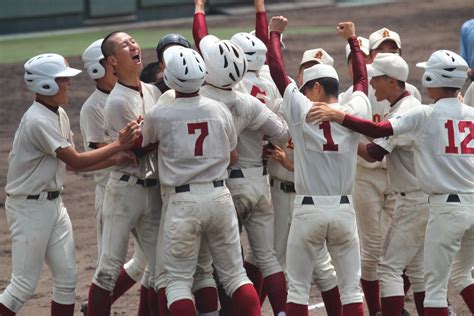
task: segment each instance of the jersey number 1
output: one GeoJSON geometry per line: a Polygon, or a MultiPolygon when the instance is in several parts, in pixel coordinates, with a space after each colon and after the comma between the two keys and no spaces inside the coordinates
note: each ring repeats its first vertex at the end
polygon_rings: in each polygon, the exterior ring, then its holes
{"type": "Polygon", "coordinates": [[[198,130],[202,131],[196,140],[194,151],[194,155],[197,156],[203,156],[203,143],[205,138],[209,135],[208,128],[208,123],[206,122],[202,122],[200,123],[189,123],[187,124],[188,128],[188,134],[195,134],[197,129],[198,130]]]}
{"type": "Polygon", "coordinates": [[[329,122],[325,121],[319,125],[319,129],[323,129],[323,134],[325,138],[327,143],[323,145],[323,151],[338,151],[338,145],[334,143],[331,132],[331,126],[329,122]]]}
{"type": "MultiPolygon", "coordinates": [[[[459,132],[464,133],[467,131],[469,131],[465,138],[461,141],[460,145],[461,149],[461,154],[474,154],[474,147],[468,147],[470,141],[474,139],[474,123],[471,121],[459,121],[458,126],[459,132]]],[[[445,147],[445,153],[454,154],[459,154],[459,149],[455,143],[455,135],[454,120],[447,120],[444,126],[447,130],[448,134],[448,146],[445,147]]]]}

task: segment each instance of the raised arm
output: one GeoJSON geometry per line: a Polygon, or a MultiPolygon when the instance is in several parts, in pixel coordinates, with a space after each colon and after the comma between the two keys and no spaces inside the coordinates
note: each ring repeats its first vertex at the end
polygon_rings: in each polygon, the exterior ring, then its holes
{"type": "Polygon", "coordinates": [[[256,15],[255,36],[258,38],[268,47],[269,41],[269,37],[268,24],[267,17],[264,4],[264,0],[254,0],[254,4],[256,13],[256,15]]]}
{"type": "Polygon", "coordinates": [[[350,22],[342,22],[338,24],[337,29],[339,35],[347,40],[350,46],[353,59],[352,63],[353,77],[353,92],[358,91],[362,91],[366,96],[368,93],[368,81],[366,65],[363,54],[356,36],[354,23],[350,22]]]}
{"type": "Polygon", "coordinates": [[[209,34],[205,17],[205,6],[206,0],[195,0],[195,11],[193,21],[193,36],[195,43],[196,49],[200,52],[199,45],[202,38],[209,34]]]}
{"type": "Polygon", "coordinates": [[[270,22],[270,40],[268,48],[268,61],[272,78],[276,85],[282,97],[286,88],[291,82],[288,77],[286,71],[283,56],[281,51],[280,40],[281,35],[285,29],[288,23],[288,21],[285,17],[281,16],[277,16],[272,18],[270,22]]]}

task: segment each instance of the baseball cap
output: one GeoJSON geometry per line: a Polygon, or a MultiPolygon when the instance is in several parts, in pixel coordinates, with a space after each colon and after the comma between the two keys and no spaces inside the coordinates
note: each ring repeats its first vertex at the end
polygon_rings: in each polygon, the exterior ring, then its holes
{"type": "Polygon", "coordinates": [[[392,78],[405,82],[407,80],[409,72],[409,67],[402,57],[396,54],[386,53],[380,53],[376,55],[376,56],[372,64],[367,65],[367,69],[369,77],[375,77],[385,75],[392,78]]]}
{"type": "Polygon", "coordinates": [[[323,49],[321,48],[315,48],[317,49],[306,50],[303,54],[303,56],[299,66],[311,61],[315,61],[321,64],[323,64],[333,66],[334,62],[333,58],[323,49]]]}
{"type": "Polygon", "coordinates": [[[382,29],[376,31],[371,34],[369,38],[369,45],[370,49],[377,49],[381,43],[385,41],[390,40],[394,41],[399,49],[401,48],[401,40],[399,34],[386,28],[382,28],[382,29]]]}
{"type": "MultiPolygon", "coordinates": [[[[358,42],[362,52],[366,55],[369,55],[370,51],[369,46],[369,40],[363,37],[357,37],[358,42]]],[[[351,52],[349,43],[347,44],[345,48],[346,56],[346,60],[348,59],[351,52]]]]}
{"type": "Polygon", "coordinates": [[[312,80],[323,78],[331,78],[335,79],[339,81],[338,75],[334,67],[330,65],[322,64],[317,64],[313,66],[304,70],[303,75],[303,83],[300,87],[304,87],[306,83],[312,80]]]}

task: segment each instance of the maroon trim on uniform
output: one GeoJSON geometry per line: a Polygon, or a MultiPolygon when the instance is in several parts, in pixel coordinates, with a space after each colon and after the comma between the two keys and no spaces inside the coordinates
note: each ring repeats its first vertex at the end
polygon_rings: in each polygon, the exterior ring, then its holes
{"type": "Polygon", "coordinates": [[[405,97],[409,96],[410,94],[409,92],[405,90],[391,105],[390,103],[390,107],[392,107],[396,104],[402,99],[405,97]]]}
{"type": "Polygon", "coordinates": [[[352,57],[353,82],[353,91],[360,91],[367,95],[368,93],[368,78],[365,60],[364,55],[360,48],[359,43],[356,36],[351,36],[348,40],[351,49],[352,57]]]}
{"type": "Polygon", "coordinates": [[[199,52],[200,52],[199,45],[202,38],[209,34],[204,13],[199,12],[194,14],[193,25],[193,36],[195,43],[195,45],[199,52]]]}
{"type": "Polygon", "coordinates": [[[102,89],[98,86],[96,86],[97,90],[101,91],[103,93],[108,95],[109,93],[110,95],[111,90],[106,90],[102,89]]]}
{"type": "Polygon", "coordinates": [[[270,34],[270,42],[269,42],[267,58],[270,69],[271,76],[277,87],[282,97],[286,88],[291,82],[288,77],[286,73],[284,61],[283,56],[281,50],[280,41],[281,33],[273,31],[270,34]]]}
{"type": "Polygon", "coordinates": [[[375,138],[385,137],[393,135],[393,130],[392,126],[389,121],[386,121],[375,123],[370,120],[360,118],[347,114],[346,114],[342,123],[343,126],[357,132],[370,137],[375,138]]]}
{"type": "Polygon", "coordinates": [[[57,114],[58,113],[58,109],[59,107],[57,106],[53,106],[45,103],[41,101],[39,101],[36,97],[35,101],[46,107],[47,109],[57,114]]]}
{"type": "Polygon", "coordinates": [[[142,89],[141,84],[141,82],[139,86],[133,86],[125,84],[119,81],[118,81],[120,84],[128,88],[136,91],[139,92],[142,97],[143,97],[142,89]]]}
{"type": "Polygon", "coordinates": [[[368,154],[374,159],[378,161],[382,161],[385,155],[388,155],[386,154],[390,153],[380,146],[374,143],[368,143],[366,147],[368,154]]]}
{"type": "MultiPolygon", "coordinates": [[[[257,12],[256,13],[256,17],[255,36],[258,38],[264,43],[267,48],[269,44],[269,39],[268,22],[267,18],[266,11],[259,11],[257,12]]],[[[268,64],[268,50],[267,52],[267,57],[265,63],[266,64],[268,64]]]]}

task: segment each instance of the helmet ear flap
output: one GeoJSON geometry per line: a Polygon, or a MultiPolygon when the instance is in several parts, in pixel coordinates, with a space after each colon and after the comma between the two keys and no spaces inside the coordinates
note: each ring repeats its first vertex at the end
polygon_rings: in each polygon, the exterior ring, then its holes
{"type": "Polygon", "coordinates": [[[92,64],[87,66],[87,72],[89,76],[93,79],[99,79],[105,76],[105,73],[106,71],[103,65],[99,62],[95,62],[92,64]]]}
{"type": "Polygon", "coordinates": [[[58,85],[54,79],[46,78],[45,79],[39,80],[35,82],[32,88],[34,92],[44,95],[51,96],[53,96],[57,94],[59,90],[59,86],[58,85]]]}

